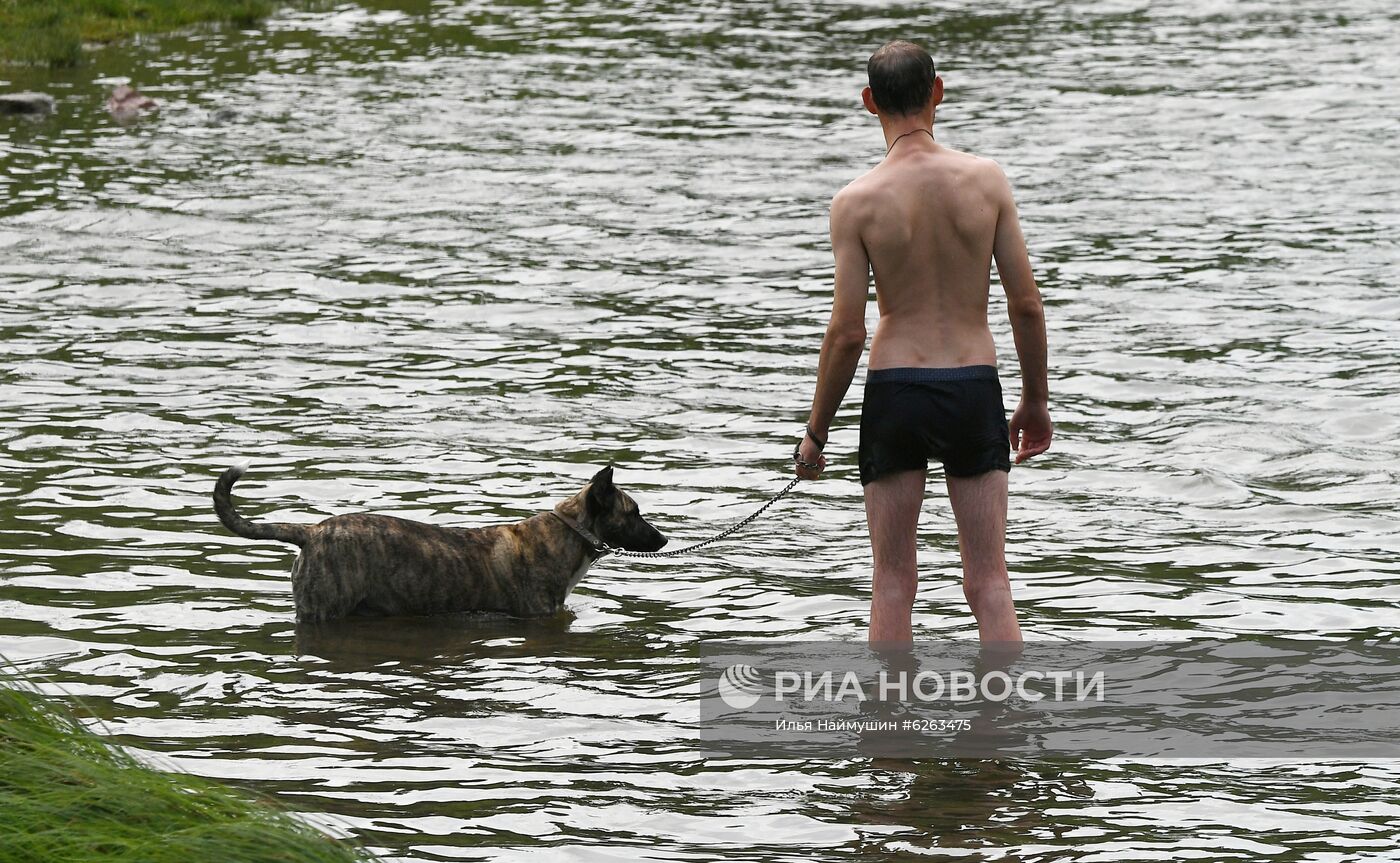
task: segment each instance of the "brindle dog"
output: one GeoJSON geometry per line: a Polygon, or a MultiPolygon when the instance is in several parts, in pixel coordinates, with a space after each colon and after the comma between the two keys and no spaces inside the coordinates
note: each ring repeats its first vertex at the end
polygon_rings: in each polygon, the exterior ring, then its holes
{"type": "Polygon", "coordinates": [[[231,488],[244,472],[242,467],[229,468],[218,479],[213,497],[218,518],[231,532],[247,538],[279,540],[302,548],[291,572],[297,621],[316,622],[351,616],[383,616],[465,611],[501,612],[522,617],[544,616],[560,611],[569,593],[603,552],[598,541],[635,552],[662,549],[667,539],[642,517],[634,500],[614,485],[612,466],[599,471],[584,488],[549,511],[515,523],[476,528],[443,527],[382,515],[354,514],[331,517],[316,524],[252,523],[236,512],[230,499],[231,488]]]}

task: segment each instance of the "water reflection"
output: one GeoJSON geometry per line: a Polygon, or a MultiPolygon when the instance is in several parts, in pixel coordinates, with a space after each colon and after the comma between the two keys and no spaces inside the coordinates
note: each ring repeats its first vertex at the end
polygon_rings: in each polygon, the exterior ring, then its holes
{"type": "Polygon", "coordinates": [[[571,643],[569,628],[576,616],[568,610],[547,618],[522,619],[493,614],[450,614],[370,620],[351,619],[319,623],[297,623],[295,629],[295,653],[328,660],[337,667],[351,668],[388,662],[427,667],[451,662],[466,663],[479,656],[488,658],[514,654],[548,656],[571,643]]]}

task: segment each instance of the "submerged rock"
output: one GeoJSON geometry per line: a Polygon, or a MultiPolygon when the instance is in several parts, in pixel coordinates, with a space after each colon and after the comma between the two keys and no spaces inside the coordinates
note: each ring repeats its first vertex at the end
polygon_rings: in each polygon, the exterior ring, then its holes
{"type": "Polygon", "coordinates": [[[139,92],[134,88],[127,85],[120,85],[114,89],[106,104],[106,109],[117,119],[121,121],[135,120],[143,110],[156,108],[158,104],[155,100],[139,92]]]}
{"type": "Polygon", "coordinates": [[[53,113],[55,106],[55,101],[53,97],[47,94],[35,92],[20,92],[16,93],[0,94],[0,115],[37,115],[41,116],[53,113]]]}

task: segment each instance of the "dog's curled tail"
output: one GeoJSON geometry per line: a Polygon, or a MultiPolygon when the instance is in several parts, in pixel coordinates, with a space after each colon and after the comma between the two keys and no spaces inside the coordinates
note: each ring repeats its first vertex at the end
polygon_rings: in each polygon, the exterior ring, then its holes
{"type": "Polygon", "coordinates": [[[301,525],[285,523],[270,523],[256,524],[242,517],[235,509],[230,498],[231,491],[236,481],[243,476],[246,468],[240,465],[229,468],[222,473],[217,481],[213,495],[214,507],[220,521],[233,533],[251,539],[270,539],[303,546],[309,538],[310,525],[301,525]]]}

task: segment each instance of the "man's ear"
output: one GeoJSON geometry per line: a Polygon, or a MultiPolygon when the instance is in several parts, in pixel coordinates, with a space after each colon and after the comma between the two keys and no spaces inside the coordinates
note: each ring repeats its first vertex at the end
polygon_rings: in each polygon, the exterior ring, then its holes
{"type": "Polygon", "coordinates": [[[874,114],[878,114],[878,110],[873,98],[873,94],[871,88],[867,86],[861,91],[862,102],[869,113],[874,114]]]}
{"type": "Polygon", "coordinates": [[[931,94],[931,100],[934,107],[936,107],[943,101],[944,95],[944,83],[942,77],[936,75],[934,79],[931,94]]]}
{"type": "Polygon", "coordinates": [[[613,466],[609,465],[595,474],[591,481],[589,491],[589,497],[601,503],[613,495],[615,488],[613,482],[613,466]]]}

